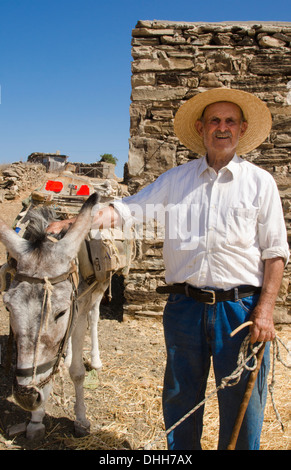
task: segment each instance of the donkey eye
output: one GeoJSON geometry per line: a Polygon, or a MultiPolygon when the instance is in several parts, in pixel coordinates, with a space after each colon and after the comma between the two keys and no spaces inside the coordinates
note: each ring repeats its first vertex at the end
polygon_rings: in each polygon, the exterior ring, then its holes
{"type": "Polygon", "coordinates": [[[66,310],[64,310],[60,312],[55,316],[55,317],[54,319],[56,323],[57,321],[57,320],[63,316],[66,312],[66,310]]]}

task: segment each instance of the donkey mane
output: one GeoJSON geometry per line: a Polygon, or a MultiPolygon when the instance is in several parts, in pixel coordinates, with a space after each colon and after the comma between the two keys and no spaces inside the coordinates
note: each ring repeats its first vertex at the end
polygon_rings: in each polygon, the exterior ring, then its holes
{"type": "MultiPolygon", "coordinates": [[[[43,243],[47,238],[47,228],[51,222],[56,221],[58,218],[56,212],[52,208],[43,206],[42,207],[33,209],[29,212],[28,216],[29,222],[24,234],[24,238],[30,242],[30,248],[33,249],[40,248],[43,243]]],[[[63,234],[59,234],[59,238],[62,238],[63,234]]]]}

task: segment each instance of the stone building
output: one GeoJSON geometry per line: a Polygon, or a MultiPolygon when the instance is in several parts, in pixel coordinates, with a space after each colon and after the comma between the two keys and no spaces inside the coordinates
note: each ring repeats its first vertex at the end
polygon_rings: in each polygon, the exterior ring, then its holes
{"type": "Polygon", "coordinates": [[[54,154],[46,153],[40,153],[36,152],[31,154],[30,154],[27,159],[28,162],[33,163],[39,163],[45,166],[47,172],[52,172],[64,170],[67,163],[67,161],[69,157],[65,155],[62,155],[58,152],[54,154]]]}
{"type": "MultiPolygon", "coordinates": [[[[194,23],[155,21],[139,21],[132,32],[132,91],[130,111],[130,133],[128,162],[125,168],[125,177],[129,192],[133,194],[154,180],[165,171],[199,156],[185,148],[174,135],[173,122],[175,114],[180,105],[199,92],[216,87],[231,87],[251,92],[266,102],[273,116],[273,127],[269,138],[257,149],[244,157],[270,172],[276,180],[281,196],[290,243],[291,237],[291,191],[290,186],[291,150],[291,23],[194,23]]],[[[125,281],[125,313],[161,315],[165,299],[155,292],[156,285],[164,283],[164,268],[162,258],[162,239],[158,237],[141,241],[140,253],[125,281]]],[[[277,321],[291,322],[291,289],[289,285],[290,264],[284,277],[276,311],[277,321]]]]}
{"type": "Polygon", "coordinates": [[[95,163],[88,164],[88,163],[73,163],[74,168],[74,172],[81,175],[85,175],[91,178],[99,178],[116,179],[115,172],[115,164],[100,161],[95,163]]]}

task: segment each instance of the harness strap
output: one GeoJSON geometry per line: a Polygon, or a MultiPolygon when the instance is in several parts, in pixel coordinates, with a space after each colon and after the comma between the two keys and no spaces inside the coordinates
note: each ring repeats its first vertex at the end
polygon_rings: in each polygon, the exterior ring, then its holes
{"type": "MultiPolygon", "coordinates": [[[[37,366],[36,369],[36,374],[39,374],[44,373],[48,370],[54,366],[57,361],[57,358],[54,358],[54,359],[46,363],[37,366]]],[[[28,368],[16,368],[15,373],[16,376],[21,377],[28,377],[33,376],[34,371],[34,367],[30,367],[28,368]]]]}
{"type": "Polygon", "coordinates": [[[61,282],[67,280],[70,275],[74,273],[77,274],[77,269],[75,263],[73,262],[69,271],[68,272],[53,278],[40,278],[24,275],[26,274],[16,273],[14,279],[20,282],[24,282],[35,283],[35,284],[40,283],[44,284],[46,281],[46,279],[53,285],[61,282]]]}

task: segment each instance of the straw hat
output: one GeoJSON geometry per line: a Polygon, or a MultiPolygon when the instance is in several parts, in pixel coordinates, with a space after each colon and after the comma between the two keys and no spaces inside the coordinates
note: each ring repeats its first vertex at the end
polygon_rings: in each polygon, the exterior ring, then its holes
{"type": "Polygon", "coordinates": [[[242,109],[245,120],[248,122],[248,127],[244,135],[240,138],[236,152],[239,155],[249,152],[259,146],[268,136],[270,132],[272,124],[272,119],[271,114],[265,103],[252,94],[240,90],[225,88],[216,88],[200,93],[189,100],[180,107],[176,114],[174,124],[174,131],[181,142],[188,148],[201,155],[206,153],[202,138],[198,133],[195,127],[195,123],[201,116],[206,106],[216,102],[225,101],[237,104],[242,109]]]}

